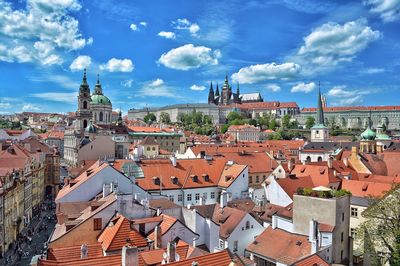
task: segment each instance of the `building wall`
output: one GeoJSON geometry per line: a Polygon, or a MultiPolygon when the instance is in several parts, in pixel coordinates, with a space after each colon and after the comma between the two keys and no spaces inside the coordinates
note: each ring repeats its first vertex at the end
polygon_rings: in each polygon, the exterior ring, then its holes
{"type": "Polygon", "coordinates": [[[299,158],[301,162],[306,162],[309,156],[310,163],[311,162],[318,162],[319,160],[326,161],[327,161],[330,155],[330,153],[320,152],[314,152],[300,151],[299,154],[299,158]]]}
{"type": "Polygon", "coordinates": [[[293,202],[292,200],[282,188],[276,181],[275,179],[272,179],[270,184],[265,187],[266,191],[266,196],[268,200],[269,200],[271,204],[279,205],[280,206],[285,207],[293,202]]]}
{"type": "MultiPolygon", "coordinates": [[[[168,190],[162,190],[160,194],[166,197],[173,202],[177,204],[182,206],[193,205],[200,205],[200,199],[196,201],[196,193],[201,197],[206,195],[206,199],[204,200],[204,204],[213,204],[219,202],[219,190],[217,186],[213,187],[195,188],[187,188],[183,190],[178,189],[168,190]],[[188,200],[188,194],[192,195],[191,196],[191,200],[188,200]],[[182,201],[179,201],[180,197],[179,195],[182,195],[182,201]],[[215,198],[211,198],[213,192],[215,198]]],[[[155,199],[159,194],[159,190],[155,191],[148,191],[155,199]]]]}
{"type": "Polygon", "coordinates": [[[248,179],[249,181],[248,172],[248,166],[246,166],[246,167],[242,172],[233,182],[226,190],[226,192],[230,193],[231,197],[232,200],[239,199],[246,197],[247,199],[248,195],[248,179]]]}
{"type": "Polygon", "coordinates": [[[113,140],[108,136],[96,136],[96,138],[91,142],[83,146],[83,147],[78,150],[78,163],[83,161],[84,160],[97,160],[100,158],[111,157],[112,159],[115,155],[115,144],[113,140]]]}
{"type": "Polygon", "coordinates": [[[167,243],[173,240],[178,237],[187,243],[192,244],[193,240],[193,239],[198,237],[195,233],[190,230],[178,220],[177,220],[173,226],[163,235],[162,236],[161,240],[162,244],[162,247],[167,247],[167,243]]]}

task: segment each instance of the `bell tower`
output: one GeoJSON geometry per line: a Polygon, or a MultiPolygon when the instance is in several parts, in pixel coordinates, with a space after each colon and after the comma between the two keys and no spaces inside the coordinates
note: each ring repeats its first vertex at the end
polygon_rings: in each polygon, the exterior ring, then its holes
{"type": "Polygon", "coordinates": [[[81,132],[85,131],[84,130],[88,125],[92,117],[90,106],[91,97],[90,93],[90,89],[88,84],[87,81],[86,73],[86,69],[84,69],[84,73],[81,85],[80,84],[78,99],[78,108],[76,112],[76,121],[75,128],[81,132]]]}

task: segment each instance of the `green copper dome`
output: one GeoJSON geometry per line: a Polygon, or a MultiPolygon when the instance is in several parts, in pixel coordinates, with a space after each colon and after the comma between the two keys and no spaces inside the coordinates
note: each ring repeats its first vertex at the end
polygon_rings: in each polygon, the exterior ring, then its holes
{"type": "Polygon", "coordinates": [[[107,105],[111,105],[111,101],[108,99],[109,98],[103,95],[95,94],[91,96],[91,104],[98,104],[107,105]]]}
{"type": "Polygon", "coordinates": [[[96,133],[97,131],[96,127],[95,127],[91,121],[90,121],[87,127],[85,128],[85,132],[90,133],[96,133]]]}
{"type": "Polygon", "coordinates": [[[361,135],[361,139],[364,140],[374,140],[376,136],[375,132],[370,129],[372,128],[368,127],[361,135]]]}

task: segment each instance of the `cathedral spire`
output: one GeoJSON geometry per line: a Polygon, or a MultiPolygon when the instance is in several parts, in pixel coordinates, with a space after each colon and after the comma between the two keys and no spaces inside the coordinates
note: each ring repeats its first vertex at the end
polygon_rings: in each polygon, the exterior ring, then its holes
{"type": "Polygon", "coordinates": [[[324,117],[322,101],[321,97],[320,82],[319,81],[318,96],[317,115],[316,124],[323,125],[324,125],[324,117]]]}
{"type": "Polygon", "coordinates": [[[102,89],[99,78],[99,74],[97,74],[97,81],[95,86],[95,90],[94,94],[100,95],[104,94],[102,92],[102,89]]]}
{"type": "Polygon", "coordinates": [[[82,81],[82,85],[87,85],[87,81],[86,68],[84,68],[84,72],[82,81]]]}
{"type": "Polygon", "coordinates": [[[239,83],[240,82],[237,82],[237,94],[238,98],[240,94],[239,83]]]}
{"type": "Polygon", "coordinates": [[[214,103],[215,99],[215,97],[213,87],[212,81],[211,81],[209,93],[208,98],[208,103],[210,104],[214,103]]]}
{"type": "Polygon", "coordinates": [[[215,94],[215,96],[220,96],[218,82],[217,84],[215,94]]]}

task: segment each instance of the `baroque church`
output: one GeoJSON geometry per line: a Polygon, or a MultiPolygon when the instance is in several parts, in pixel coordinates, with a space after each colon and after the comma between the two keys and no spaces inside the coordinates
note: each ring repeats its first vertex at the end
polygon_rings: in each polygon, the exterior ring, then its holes
{"type": "Polygon", "coordinates": [[[92,159],[96,160],[100,157],[114,158],[117,157],[125,157],[128,150],[125,146],[127,146],[128,133],[127,129],[123,123],[121,110],[117,121],[113,124],[112,117],[112,104],[109,98],[103,94],[98,74],[93,94],[87,81],[86,68],[84,71],[82,82],[79,88],[77,108],[75,119],[70,127],[65,131],[64,142],[64,158],[66,163],[73,166],[77,166],[82,161],[92,159]],[[115,153],[117,149],[120,154],[115,153]]]}

